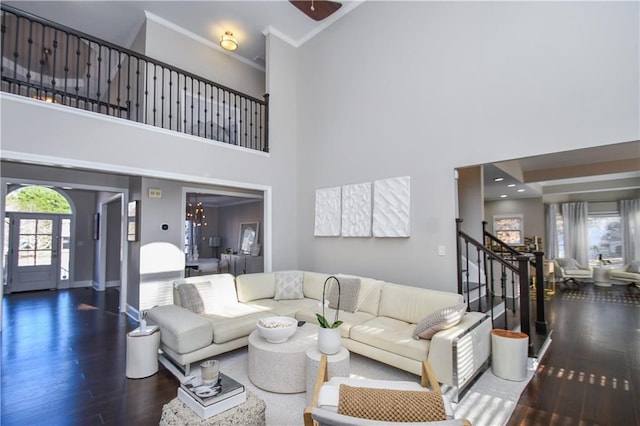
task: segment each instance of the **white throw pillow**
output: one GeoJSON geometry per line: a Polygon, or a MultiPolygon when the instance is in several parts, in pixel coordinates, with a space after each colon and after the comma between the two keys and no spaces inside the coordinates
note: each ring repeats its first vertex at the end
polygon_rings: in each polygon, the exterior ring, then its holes
{"type": "Polygon", "coordinates": [[[287,300],[302,299],[304,298],[303,287],[303,272],[276,272],[275,277],[276,284],[274,300],[287,300]]]}
{"type": "Polygon", "coordinates": [[[467,309],[467,304],[463,302],[462,303],[439,310],[429,315],[416,324],[414,332],[414,337],[416,340],[423,339],[430,339],[439,331],[452,327],[460,322],[467,309]]]}

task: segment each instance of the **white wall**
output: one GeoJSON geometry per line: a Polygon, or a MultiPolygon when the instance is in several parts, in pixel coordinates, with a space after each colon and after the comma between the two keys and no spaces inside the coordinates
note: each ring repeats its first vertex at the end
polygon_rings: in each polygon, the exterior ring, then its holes
{"type": "Polygon", "coordinates": [[[298,49],[298,160],[300,268],[334,272],[351,272],[419,286],[451,290],[456,288],[455,245],[455,190],[452,171],[458,167],[639,139],[638,56],[638,3],[544,2],[367,2],[298,49]],[[315,189],[405,175],[412,176],[411,238],[405,239],[346,238],[313,238],[315,189]],[[446,245],[447,256],[437,256],[437,245],[446,245]]]}

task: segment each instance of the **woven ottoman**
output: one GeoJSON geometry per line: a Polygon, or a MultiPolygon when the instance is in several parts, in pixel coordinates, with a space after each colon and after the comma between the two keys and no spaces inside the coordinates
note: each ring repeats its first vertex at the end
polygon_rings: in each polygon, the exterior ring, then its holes
{"type": "Polygon", "coordinates": [[[162,426],[202,425],[231,426],[243,425],[248,426],[264,426],[266,423],[265,417],[266,405],[260,398],[247,391],[247,398],[246,402],[212,417],[203,419],[187,406],[177,397],[172,400],[163,406],[162,415],[159,424],[162,426]]]}

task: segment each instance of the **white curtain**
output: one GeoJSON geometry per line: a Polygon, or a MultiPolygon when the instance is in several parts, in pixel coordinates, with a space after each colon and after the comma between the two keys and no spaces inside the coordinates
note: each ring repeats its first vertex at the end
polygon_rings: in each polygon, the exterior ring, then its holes
{"type": "Polygon", "coordinates": [[[545,252],[547,259],[553,259],[557,257],[559,248],[556,222],[556,218],[558,211],[558,204],[547,204],[545,207],[545,225],[546,223],[545,232],[546,232],[545,239],[545,252]]]}
{"type": "Polygon", "coordinates": [[[623,252],[622,252],[625,264],[637,259],[640,258],[640,199],[635,199],[631,200],[619,200],[619,209],[621,218],[623,247],[623,252]]]}
{"type": "Polygon", "coordinates": [[[573,203],[562,203],[562,212],[564,231],[564,242],[565,258],[575,258],[581,265],[588,266],[588,252],[589,248],[588,239],[588,208],[586,202],[577,202],[573,203]]]}

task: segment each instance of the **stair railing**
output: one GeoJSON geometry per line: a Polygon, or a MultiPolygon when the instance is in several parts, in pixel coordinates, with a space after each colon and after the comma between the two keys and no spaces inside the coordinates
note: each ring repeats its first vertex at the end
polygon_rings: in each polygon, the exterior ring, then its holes
{"type": "MultiPolygon", "coordinates": [[[[502,299],[505,300],[507,275],[511,272],[512,277],[518,276],[520,295],[520,330],[529,336],[529,349],[531,354],[533,348],[531,336],[529,299],[530,295],[529,278],[529,269],[532,262],[531,256],[524,255],[511,248],[512,252],[508,249],[511,258],[505,259],[502,254],[494,252],[482,242],[476,240],[461,229],[462,219],[458,218],[456,222],[457,240],[458,293],[465,295],[470,310],[471,310],[470,297],[470,251],[475,250],[476,254],[475,258],[478,268],[478,311],[482,311],[482,277],[480,271],[484,271],[484,285],[493,324],[493,303],[496,291],[495,265],[499,265],[500,271],[499,281],[501,288],[502,299]]],[[[546,325],[544,317],[544,284],[542,262],[543,252],[535,252],[536,275],[543,279],[536,279],[537,311],[536,332],[546,332],[546,325]]],[[[507,316],[505,311],[504,320],[504,328],[509,329],[507,316]]],[[[511,278],[513,284],[516,278],[511,278]]]]}

